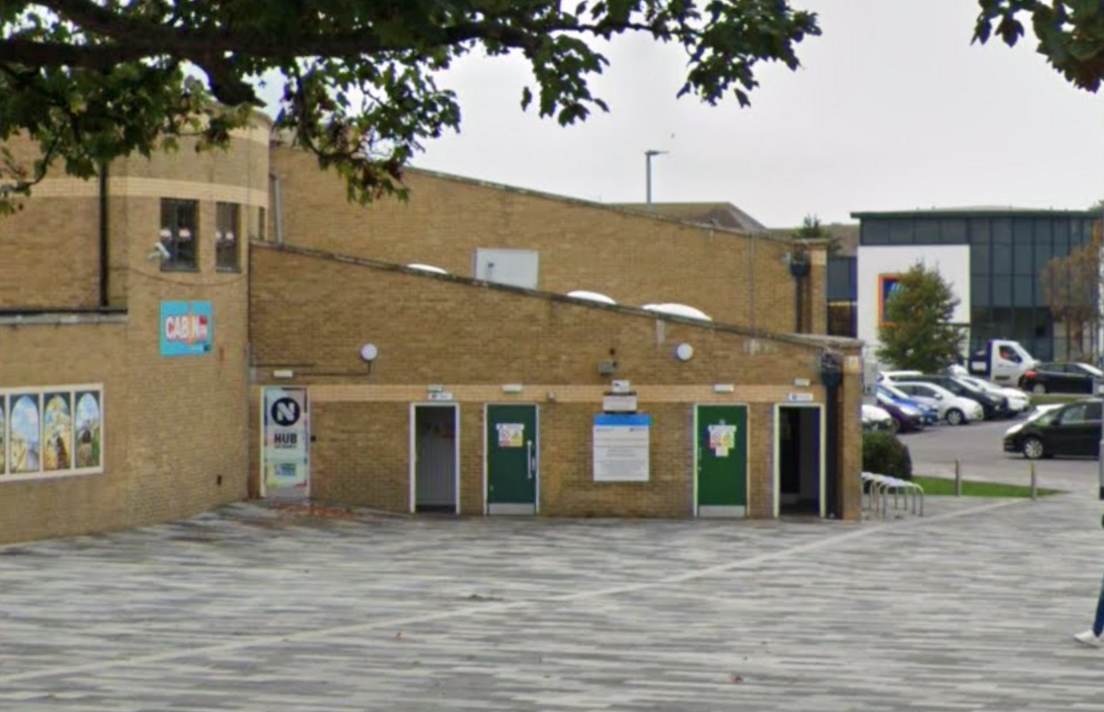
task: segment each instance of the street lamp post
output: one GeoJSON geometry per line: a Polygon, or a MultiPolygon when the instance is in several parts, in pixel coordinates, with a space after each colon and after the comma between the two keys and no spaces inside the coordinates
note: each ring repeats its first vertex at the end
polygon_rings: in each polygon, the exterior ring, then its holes
{"type": "Polygon", "coordinates": [[[646,161],[646,192],[647,206],[648,210],[652,210],[652,196],[651,163],[652,157],[667,153],[666,151],[662,151],[651,149],[645,151],[646,161]]]}

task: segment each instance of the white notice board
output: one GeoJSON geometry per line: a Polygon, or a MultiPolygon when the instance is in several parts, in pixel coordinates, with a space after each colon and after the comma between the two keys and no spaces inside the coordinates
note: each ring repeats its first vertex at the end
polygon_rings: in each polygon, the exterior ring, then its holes
{"type": "Polygon", "coordinates": [[[649,453],[651,416],[639,414],[624,415],[602,414],[594,416],[593,435],[593,479],[597,482],[649,482],[650,460],[649,453]]]}

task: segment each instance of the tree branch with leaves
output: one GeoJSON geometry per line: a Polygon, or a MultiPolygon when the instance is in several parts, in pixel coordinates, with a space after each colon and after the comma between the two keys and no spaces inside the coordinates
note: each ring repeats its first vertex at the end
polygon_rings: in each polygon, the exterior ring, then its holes
{"type": "Polygon", "coordinates": [[[1026,35],[1025,21],[1030,24],[1037,41],[1036,49],[1068,81],[1078,87],[1093,92],[1098,90],[1104,77],[1104,3],[1094,0],[978,0],[981,10],[975,26],[974,41],[985,44],[994,34],[1011,47],[1026,35]]]}
{"type": "MultiPolygon", "coordinates": [[[[608,111],[608,104],[590,91],[590,83],[609,63],[592,42],[637,33],[684,48],[688,69],[678,96],[691,95],[711,105],[730,95],[746,106],[761,62],[778,62],[797,69],[796,45],[819,31],[815,14],[794,9],[784,0],[583,0],[570,6],[557,0],[160,0],[43,0],[0,3],[0,140],[20,133],[55,151],[42,162],[44,176],[56,155],[69,175],[91,177],[101,163],[136,152],[146,156],[182,135],[199,134],[204,147],[225,146],[232,130],[248,125],[264,77],[283,77],[276,124],[348,181],[350,197],[363,202],[390,192],[402,195],[401,170],[426,141],[460,127],[461,113],[456,95],[436,83],[458,58],[479,50],[492,57],[517,53],[529,63],[533,81],[522,89],[520,104],[566,125],[585,120],[596,110],[608,111]]],[[[34,182],[16,177],[7,190],[26,193],[34,182]]]]}
{"type": "MultiPolygon", "coordinates": [[[[1040,274],[1040,288],[1044,302],[1048,305],[1054,319],[1066,326],[1067,349],[1072,357],[1084,350],[1084,334],[1100,321],[1102,316],[1099,295],[1101,284],[1101,251],[1100,224],[1096,223],[1092,240],[1074,249],[1066,256],[1055,257],[1049,260],[1040,274]],[[1070,349],[1071,341],[1076,343],[1076,349],[1070,349]]],[[[1095,361],[1095,357],[1089,356],[1090,360],[1095,361]]]]}

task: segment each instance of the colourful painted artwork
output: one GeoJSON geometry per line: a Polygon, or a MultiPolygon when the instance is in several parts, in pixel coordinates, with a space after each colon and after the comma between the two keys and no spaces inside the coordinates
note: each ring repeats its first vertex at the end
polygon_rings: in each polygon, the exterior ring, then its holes
{"type": "Polygon", "coordinates": [[[883,274],[879,276],[879,282],[878,321],[879,325],[886,324],[886,308],[891,297],[899,291],[900,287],[900,275],[896,274],[883,274]]]}
{"type": "Polygon", "coordinates": [[[6,397],[0,394],[0,475],[6,474],[7,470],[7,438],[6,397]]]}
{"type": "Polygon", "coordinates": [[[499,448],[520,448],[524,446],[524,423],[497,423],[498,441],[499,448]]]}
{"type": "Polygon", "coordinates": [[[76,458],[75,468],[79,469],[98,468],[102,466],[101,453],[101,416],[100,393],[91,391],[83,392],[77,391],[76,396],[75,438],[76,458]]]}
{"type": "Polygon", "coordinates": [[[72,470],[73,436],[71,393],[46,393],[45,398],[43,424],[44,445],[42,455],[43,467],[44,471],[72,470]]]}
{"type": "Polygon", "coordinates": [[[10,419],[10,451],[11,473],[16,474],[40,472],[41,468],[41,445],[39,398],[39,394],[12,395],[10,419]]]}

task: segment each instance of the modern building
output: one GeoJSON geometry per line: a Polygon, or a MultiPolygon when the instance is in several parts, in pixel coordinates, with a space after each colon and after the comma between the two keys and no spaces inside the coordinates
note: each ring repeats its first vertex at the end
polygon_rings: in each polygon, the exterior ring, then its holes
{"type": "Polygon", "coordinates": [[[880,304],[893,278],[919,261],[937,269],[951,284],[960,304],[953,320],[968,329],[970,353],[983,347],[988,338],[1002,338],[1020,341],[1034,357],[1046,360],[1080,356],[1094,351],[1095,329],[1079,334],[1054,318],[1044,296],[1041,275],[1048,262],[1090,242],[1100,214],[1092,212],[983,207],[979,208],[853,213],[861,228],[856,270],[857,336],[871,345],[876,343],[880,304]]]}

